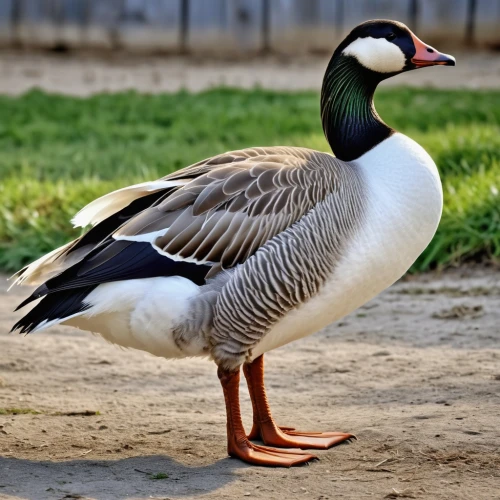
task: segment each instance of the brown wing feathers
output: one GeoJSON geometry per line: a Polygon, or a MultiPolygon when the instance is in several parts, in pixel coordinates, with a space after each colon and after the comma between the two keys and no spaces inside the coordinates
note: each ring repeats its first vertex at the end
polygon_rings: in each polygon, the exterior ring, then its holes
{"type": "Polygon", "coordinates": [[[109,238],[145,242],[149,242],[156,250],[172,259],[212,265],[212,275],[222,268],[229,268],[245,261],[269,240],[296,222],[336,188],[335,168],[328,168],[335,161],[331,155],[301,148],[276,147],[272,148],[253,148],[222,154],[191,166],[139,188],[134,186],[109,194],[91,204],[91,213],[97,207],[105,212],[121,205],[114,198],[138,197],[128,205],[105,218],[81,238],[32,264],[18,274],[18,283],[38,284],[72,267],[109,238]],[[149,194],[145,189],[155,190],[149,194]]]}
{"type": "Polygon", "coordinates": [[[196,170],[198,176],[171,194],[156,206],[146,210],[116,231],[114,237],[120,239],[135,239],[141,234],[143,242],[151,234],[150,242],[162,252],[175,258],[194,260],[201,263],[221,264],[226,269],[243,262],[267,241],[298,220],[334,189],[335,179],[326,167],[331,157],[325,154],[296,148],[259,148],[221,155],[201,164],[186,169],[187,175],[196,170]]]}

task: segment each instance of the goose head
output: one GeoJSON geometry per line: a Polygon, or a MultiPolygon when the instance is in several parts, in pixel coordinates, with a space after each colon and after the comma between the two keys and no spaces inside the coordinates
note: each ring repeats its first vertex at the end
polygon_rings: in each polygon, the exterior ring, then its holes
{"type": "Polygon", "coordinates": [[[365,68],[378,74],[383,79],[393,76],[402,72],[429,66],[440,65],[455,66],[455,57],[442,53],[422,41],[404,24],[396,21],[384,20],[372,20],[361,24],[354,29],[339,46],[335,53],[339,57],[352,57],[365,68]]]}
{"type": "Polygon", "coordinates": [[[455,60],[453,56],[439,52],[419,39],[410,29],[400,22],[387,20],[372,20],[355,27],[336,49],[325,72],[321,94],[321,115],[324,132],[333,152],[339,159],[347,161],[355,160],[382,142],[395,132],[392,128],[385,124],[375,110],[373,98],[377,85],[385,79],[410,70],[436,65],[455,66],[455,60]]]}

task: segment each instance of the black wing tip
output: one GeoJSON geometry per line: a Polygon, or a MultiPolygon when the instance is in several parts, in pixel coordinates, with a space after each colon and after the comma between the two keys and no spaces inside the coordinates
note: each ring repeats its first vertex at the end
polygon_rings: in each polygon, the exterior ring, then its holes
{"type": "MultiPolygon", "coordinates": [[[[28,334],[38,329],[40,325],[52,322],[60,322],[74,315],[85,311],[92,306],[85,302],[86,297],[96,286],[91,286],[73,290],[57,292],[48,295],[40,302],[22,317],[11,329],[11,333],[18,330],[20,334],[28,334]]],[[[25,302],[34,300],[33,296],[28,298],[25,302]]]]}
{"type": "Polygon", "coordinates": [[[28,334],[32,332],[37,326],[38,325],[34,323],[26,320],[27,318],[26,316],[20,319],[11,329],[9,333],[14,333],[18,330],[20,330],[16,333],[23,334],[28,334]]]}
{"type": "Polygon", "coordinates": [[[34,296],[32,295],[30,296],[19,304],[17,306],[14,310],[14,312],[15,312],[21,309],[33,301],[36,300],[36,297],[32,297],[34,296]]]}
{"type": "Polygon", "coordinates": [[[13,311],[17,311],[32,302],[48,294],[49,290],[47,286],[44,284],[39,287],[27,298],[18,305],[13,311]]]}

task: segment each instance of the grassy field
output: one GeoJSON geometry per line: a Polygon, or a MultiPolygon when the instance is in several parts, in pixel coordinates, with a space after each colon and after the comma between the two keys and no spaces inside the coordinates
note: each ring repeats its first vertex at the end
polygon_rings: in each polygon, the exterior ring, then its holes
{"type": "MultiPolygon", "coordinates": [[[[97,196],[126,185],[160,177],[172,171],[223,151],[257,145],[297,145],[328,151],[319,120],[319,96],[313,92],[284,93],[259,90],[249,91],[218,89],[194,95],[183,92],[165,95],[140,95],[132,92],[81,99],[46,94],[36,91],[18,98],[0,97],[0,269],[12,271],[79,234],[68,222],[74,213],[97,196]]],[[[376,97],[377,109],[387,123],[415,139],[426,148],[436,161],[443,180],[445,205],[442,221],[436,237],[414,267],[419,270],[452,265],[468,259],[496,260],[500,255],[500,91],[451,91],[402,89],[379,90],[376,97]]]]}

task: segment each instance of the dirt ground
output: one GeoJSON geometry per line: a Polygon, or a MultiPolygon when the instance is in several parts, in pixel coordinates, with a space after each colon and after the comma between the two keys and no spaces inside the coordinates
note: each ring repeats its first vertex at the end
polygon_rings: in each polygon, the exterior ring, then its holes
{"type": "MultiPolygon", "coordinates": [[[[110,54],[98,57],[94,54],[57,55],[45,53],[4,52],[0,52],[0,93],[16,95],[33,88],[41,88],[48,91],[82,96],[105,91],[113,92],[134,89],[142,92],[157,93],[183,89],[199,91],[209,87],[223,85],[250,88],[255,86],[283,90],[320,89],[323,76],[329,57],[325,56],[312,56],[251,58],[247,60],[207,60],[198,58],[146,56],[126,54],[110,54]]],[[[441,88],[500,88],[500,54],[496,52],[465,52],[449,49],[457,58],[457,67],[452,71],[441,68],[423,71],[416,71],[400,75],[387,81],[382,85],[400,85],[427,86],[441,88]]]]}
{"type": "MultiPolygon", "coordinates": [[[[399,283],[337,325],[266,355],[267,384],[276,419],[282,424],[304,429],[353,431],[359,440],[319,453],[319,461],[289,470],[253,467],[226,456],[224,403],[213,363],[203,360],[166,361],[140,352],[119,349],[90,334],[62,327],[24,337],[6,333],[19,314],[11,311],[27,290],[18,288],[7,294],[3,278],[0,293],[0,498],[45,499],[81,498],[86,499],[176,499],[180,498],[227,499],[247,498],[276,499],[398,498],[475,500],[500,498],[500,360],[499,337],[500,313],[500,271],[486,269],[453,271],[442,275],[425,275],[399,283]]],[[[246,390],[242,384],[244,423],[249,427],[252,412],[246,390]]]]}

